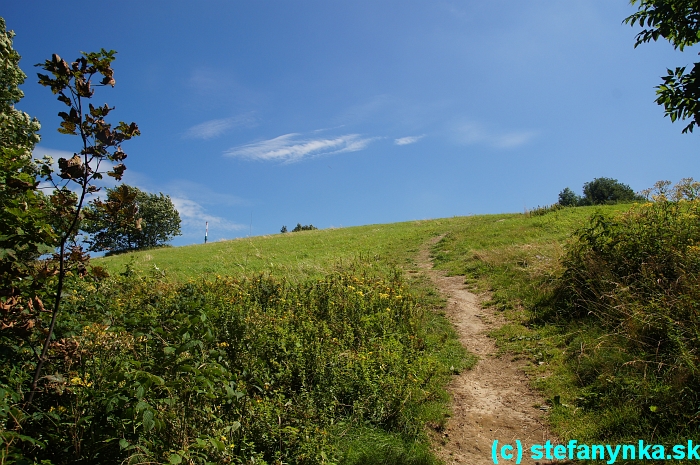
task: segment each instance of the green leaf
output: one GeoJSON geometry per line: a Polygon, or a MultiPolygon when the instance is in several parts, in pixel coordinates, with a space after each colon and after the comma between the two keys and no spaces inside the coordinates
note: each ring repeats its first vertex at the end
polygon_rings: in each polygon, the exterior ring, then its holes
{"type": "Polygon", "coordinates": [[[220,451],[224,451],[226,448],[225,444],[223,442],[216,438],[210,437],[209,439],[210,443],[220,451]]]}
{"type": "Polygon", "coordinates": [[[140,412],[148,408],[149,406],[150,405],[146,402],[142,400],[137,403],[135,408],[136,412],[140,412]]]}
{"type": "Polygon", "coordinates": [[[126,449],[130,444],[127,440],[122,438],[119,442],[120,449],[126,449]]]}
{"type": "Polygon", "coordinates": [[[182,463],[182,456],[176,453],[174,453],[170,455],[169,459],[169,463],[174,465],[182,463]]]}
{"type": "Polygon", "coordinates": [[[154,418],[154,414],[152,410],[148,410],[144,411],[142,420],[143,422],[143,426],[146,431],[148,431],[152,430],[155,426],[154,418]]]}

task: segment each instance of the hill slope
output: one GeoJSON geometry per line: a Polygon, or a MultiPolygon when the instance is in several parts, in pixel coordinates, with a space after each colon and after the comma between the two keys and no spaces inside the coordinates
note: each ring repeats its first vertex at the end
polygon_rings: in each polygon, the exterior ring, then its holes
{"type": "MultiPolygon", "coordinates": [[[[132,272],[159,275],[163,272],[173,283],[206,280],[246,279],[261,274],[297,284],[316,279],[324,280],[329,273],[357,268],[360,261],[381,274],[393,266],[403,270],[407,283],[422,305],[438,310],[432,322],[432,337],[452,338],[439,309],[444,306],[431,282],[420,268],[418,253],[433,238],[442,237],[431,249],[437,268],[453,275],[466,275],[468,283],[476,290],[489,292],[486,304],[504,310],[509,322],[495,332],[499,346],[520,354],[530,361],[530,371],[548,375],[560,370],[556,376],[540,377],[538,385],[551,400],[557,390],[568,389],[565,367],[551,363],[541,364],[543,350],[548,355],[562,350],[555,339],[542,346],[542,332],[523,324],[527,321],[526,310],[547,292],[552,279],[560,270],[559,261],[568,237],[596,211],[612,213],[627,210],[629,206],[607,206],[566,209],[539,215],[508,214],[475,216],[282,234],[184,247],[151,250],[95,260],[115,274],[128,268],[132,272]]],[[[371,457],[379,461],[391,459],[394,463],[423,463],[428,457],[399,445],[392,438],[374,430],[354,431],[339,449],[345,450],[345,463],[371,463],[371,457]],[[386,454],[376,452],[383,449],[376,444],[384,444],[386,454]],[[425,457],[413,462],[408,457],[425,457]]],[[[440,405],[444,400],[415,413],[419,420],[443,429],[446,418],[440,405]]],[[[474,358],[467,355],[459,366],[473,366],[474,358]]],[[[455,354],[442,353],[443,360],[454,360],[455,354]]]]}

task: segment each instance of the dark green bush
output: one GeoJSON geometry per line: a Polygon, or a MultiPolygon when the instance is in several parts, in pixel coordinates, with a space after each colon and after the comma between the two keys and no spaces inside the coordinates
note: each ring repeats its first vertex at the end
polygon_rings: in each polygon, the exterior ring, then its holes
{"type": "Polygon", "coordinates": [[[636,201],[643,201],[644,197],[636,194],[628,185],[611,178],[602,177],[583,184],[583,196],[579,196],[568,187],[564,189],[559,193],[557,205],[564,207],[569,206],[607,205],[621,203],[630,203],[636,201]]]}

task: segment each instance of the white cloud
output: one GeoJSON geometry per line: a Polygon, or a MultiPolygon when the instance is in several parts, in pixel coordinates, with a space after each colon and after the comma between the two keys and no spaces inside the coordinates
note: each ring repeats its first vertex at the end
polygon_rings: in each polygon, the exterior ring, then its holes
{"type": "Polygon", "coordinates": [[[479,144],[501,149],[515,148],[526,144],[537,136],[537,132],[533,131],[517,131],[502,133],[493,132],[488,130],[481,125],[476,123],[463,123],[456,126],[455,131],[458,142],[467,145],[479,144]]]}
{"type": "MultiPolygon", "coordinates": [[[[243,206],[249,204],[246,200],[233,195],[214,191],[210,187],[186,180],[173,180],[154,188],[153,182],[146,176],[140,176],[141,180],[138,186],[142,190],[150,192],[162,192],[169,195],[176,209],[181,216],[183,238],[196,238],[204,233],[205,221],[209,223],[211,236],[216,237],[221,237],[222,232],[240,231],[247,228],[247,226],[233,222],[223,217],[208,213],[213,208],[221,212],[223,207],[243,206]]],[[[227,207],[224,211],[229,211],[227,207]]]]}
{"type": "Polygon", "coordinates": [[[219,119],[209,120],[191,127],[185,132],[185,137],[201,139],[207,140],[218,136],[230,129],[236,126],[245,125],[251,125],[254,121],[252,114],[245,114],[234,117],[219,119]]]}
{"type": "Polygon", "coordinates": [[[394,142],[395,144],[400,146],[403,145],[407,145],[412,144],[417,142],[421,139],[425,137],[425,135],[421,135],[419,136],[409,136],[395,139],[394,142]]]}
{"type": "Polygon", "coordinates": [[[46,154],[55,160],[55,161],[59,158],[70,158],[75,154],[72,152],[68,152],[68,151],[52,149],[38,146],[33,149],[33,157],[36,159],[42,159],[46,154]]]}
{"type": "Polygon", "coordinates": [[[349,134],[331,138],[302,139],[298,133],[290,133],[271,139],[244,145],[232,148],[225,152],[225,156],[238,157],[251,160],[280,161],[289,163],[299,161],[304,158],[340,153],[360,151],[366,148],[375,138],[363,138],[358,134],[349,134]]]}
{"type": "Polygon", "coordinates": [[[234,231],[245,229],[246,225],[237,224],[229,221],[223,218],[206,213],[205,209],[198,202],[186,198],[170,196],[172,201],[181,218],[183,226],[188,227],[193,227],[204,228],[204,223],[208,222],[211,227],[219,230],[234,231]]]}

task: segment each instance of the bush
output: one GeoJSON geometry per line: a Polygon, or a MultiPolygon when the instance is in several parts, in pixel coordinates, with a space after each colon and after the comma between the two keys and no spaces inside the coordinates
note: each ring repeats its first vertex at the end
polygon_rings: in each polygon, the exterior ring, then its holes
{"type": "Polygon", "coordinates": [[[567,187],[559,193],[558,200],[558,205],[565,206],[576,206],[599,205],[631,202],[644,200],[644,197],[635,194],[633,190],[627,185],[622,183],[615,179],[602,177],[603,178],[595,178],[593,181],[587,182],[583,185],[583,197],[579,196],[567,187]]]}
{"type": "Polygon", "coordinates": [[[576,233],[563,260],[564,270],[556,292],[555,316],[562,324],[574,320],[578,336],[571,339],[572,364],[584,393],[580,400],[580,407],[608,412],[627,406],[635,412],[636,428],[628,420],[616,426],[616,433],[631,436],[653,429],[661,435],[679,432],[679,426],[697,424],[700,407],[700,220],[700,200],[683,198],[671,200],[657,196],[658,201],[635,205],[626,213],[616,217],[596,213],[587,225],[576,233]]]}

